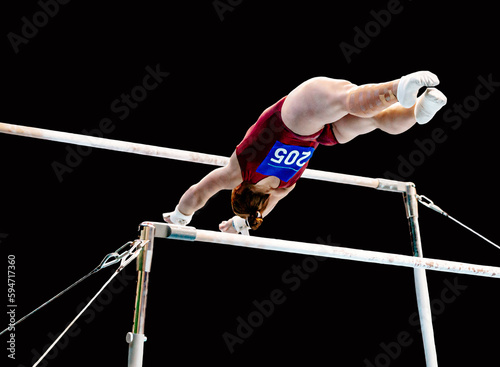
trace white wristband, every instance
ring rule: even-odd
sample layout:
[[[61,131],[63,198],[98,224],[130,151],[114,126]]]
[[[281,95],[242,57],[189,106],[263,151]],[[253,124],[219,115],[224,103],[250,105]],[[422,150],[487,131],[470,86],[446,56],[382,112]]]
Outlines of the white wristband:
[[[232,224],[235,229],[238,233],[248,234],[248,230],[250,229],[246,220],[238,216],[234,216],[232,219]]]
[[[164,213],[163,216],[165,218],[169,216],[171,223],[179,225],[184,226],[189,224],[193,216],[194,215],[191,215],[187,216],[180,212],[177,205],[174,212],[168,213]]]

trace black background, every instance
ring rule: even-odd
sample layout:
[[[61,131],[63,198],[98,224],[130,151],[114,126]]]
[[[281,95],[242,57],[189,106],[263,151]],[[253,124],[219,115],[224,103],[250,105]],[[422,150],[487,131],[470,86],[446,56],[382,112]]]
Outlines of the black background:
[[[471,3],[416,1],[325,2],[249,1],[118,2],[72,2],[53,7],[51,16],[40,15],[41,3],[24,1],[1,6],[1,84],[0,121],[76,133],[98,129],[101,119],[110,118],[113,129],[108,138],[228,156],[261,112],[307,78],[321,76],[347,79],[357,84],[388,81],[417,70],[431,70],[441,78],[440,89],[448,96],[448,105],[427,125],[414,127],[399,137],[377,131],[342,146],[318,148],[309,168],[380,178],[392,174],[416,183],[418,192],[429,197],[448,212],[493,240],[497,240],[497,122],[498,85],[480,89],[482,100],[475,97],[480,77],[500,82],[496,48],[497,19],[495,3],[480,1]],[[210,363],[221,365],[245,365],[253,363],[365,366],[423,366],[425,362],[420,334],[413,320],[417,309],[411,269],[337,260],[316,261],[303,256],[205,244],[158,240],[155,249],[148,305],[144,365]],[[0,308],[4,325],[7,321],[7,255],[15,255],[17,318],[21,317],[94,268],[105,255],[137,236],[137,227],[143,220],[160,221],[162,212],[173,210],[183,192],[214,168],[208,166],[96,149],[89,152],[59,179],[53,168],[54,161],[64,165],[69,151],[77,146],[0,134],[0,242],[4,289],[0,291]],[[395,253],[411,254],[407,223],[401,195],[304,179],[266,220],[257,235]],[[497,280],[427,271],[430,295],[435,314],[434,326],[439,365],[483,365],[497,358],[498,301]],[[79,320],[75,334],[64,339],[41,365],[64,366],[80,363],[98,366],[127,364],[126,332],[131,331],[135,292],[134,265],[129,265],[122,278]],[[0,359],[13,366],[28,366],[77,313],[79,308],[112,275],[109,269],[99,273],[16,328],[16,361],[7,358],[8,336],[1,336]],[[500,266],[499,251],[436,213],[421,206],[420,219],[425,257]],[[276,288],[283,293],[282,303],[230,352],[222,334],[237,335],[238,317],[245,320],[257,310],[254,301],[264,302]],[[148,66],[170,74],[135,107],[118,114],[111,104],[141,84]],[[193,219],[192,226],[215,230],[219,222],[232,216],[228,191],[215,196]],[[24,18],[42,23],[26,42],[13,46],[8,35],[23,36]],[[310,270],[306,279],[292,283],[290,272],[300,266]],[[343,43],[358,48],[347,58],[339,46]],[[447,137],[434,144],[428,142],[439,131]],[[394,346],[400,336],[406,336],[405,346]],[[224,4],[231,10],[216,9],[214,4]],[[359,36],[358,28],[371,36]]]

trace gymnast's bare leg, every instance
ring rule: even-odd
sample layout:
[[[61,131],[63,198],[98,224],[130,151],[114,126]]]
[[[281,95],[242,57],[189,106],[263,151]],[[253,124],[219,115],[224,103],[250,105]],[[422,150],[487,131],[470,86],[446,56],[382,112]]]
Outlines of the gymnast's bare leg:
[[[339,143],[346,143],[358,136],[368,133],[374,130],[379,129],[389,134],[396,135],[405,132],[418,122],[420,123],[429,121],[439,109],[446,104],[446,98],[441,92],[434,88],[428,88],[417,100],[416,104],[409,108],[402,107],[400,103],[395,103],[376,115],[371,117],[361,118],[349,114],[332,124],[335,135]]]
[[[417,122],[421,124],[427,123],[446,102],[446,97],[439,91],[432,87],[440,83],[436,75],[426,71],[411,74],[390,82],[357,86],[348,81],[322,77],[310,79],[297,87],[288,95],[281,112],[284,123],[295,133],[301,135],[311,135],[322,129],[327,123],[333,123],[334,130],[340,143],[348,142],[357,136],[378,129],[393,134],[403,133]],[[417,99],[417,94],[422,87],[428,87],[424,94]]]

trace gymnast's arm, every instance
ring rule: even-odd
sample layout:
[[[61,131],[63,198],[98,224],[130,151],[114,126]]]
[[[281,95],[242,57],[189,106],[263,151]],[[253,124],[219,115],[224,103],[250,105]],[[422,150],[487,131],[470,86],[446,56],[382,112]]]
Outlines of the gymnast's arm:
[[[203,207],[212,196],[222,190],[231,190],[242,182],[241,174],[235,153],[234,152],[228,165],[224,167],[218,168],[212,171],[207,175],[198,183],[190,187],[182,196],[176,209],[184,216],[190,216]],[[165,221],[172,223],[169,216],[173,213],[165,213],[164,216]]]

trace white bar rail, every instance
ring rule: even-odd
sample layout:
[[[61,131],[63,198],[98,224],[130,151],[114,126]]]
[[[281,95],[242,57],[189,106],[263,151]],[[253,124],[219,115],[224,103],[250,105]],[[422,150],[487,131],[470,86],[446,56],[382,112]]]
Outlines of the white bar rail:
[[[229,158],[221,156],[176,149],[147,145],[85,135],[63,132],[31,127],[9,124],[0,122],[0,133],[53,141],[90,147],[130,153],[190,162],[219,166],[225,166],[229,163]],[[381,178],[378,179],[359,176],[335,173],[310,169],[306,169],[302,177],[312,179],[325,181],[373,188],[381,190],[403,192],[405,191],[405,183]]]
[[[143,225],[152,225],[156,227],[155,237],[215,243],[250,248],[324,257],[404,267],[416,268],[494,278],[500,278],[500,267],[486,266],[443,260],[395,254],[324,245],[252,236],[247,236],[197,229],[193,227],[184,227],[158,222],[144,222]]]

